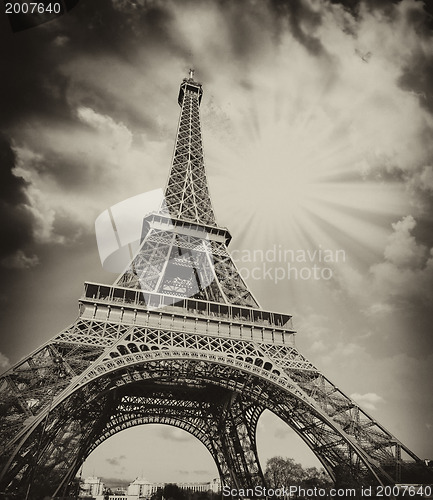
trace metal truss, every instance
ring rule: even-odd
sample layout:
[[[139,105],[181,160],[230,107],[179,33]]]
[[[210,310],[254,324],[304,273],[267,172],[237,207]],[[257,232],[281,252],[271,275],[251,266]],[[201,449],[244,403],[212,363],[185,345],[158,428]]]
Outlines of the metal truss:
[[[333,384],[296,349],[290,315],[262,310],[240,276],[227,250],[231,234],[216,224],[209,196],[204,168],[198,111],[203,89],[191,77],[182,83],[179,98],[182,109],[173,163],[166,191],[166,207],[146,217],[141,246],[128,268],[112,286],[86,282],[78,319],[54,338],[14,366],[0,378],[0,489],[21,498],[34,478],[44,479],[55,495],[66,493],[76,473],[87,456],[103,441],[116,433],[133,426],[156,422],[176,426],[190,433],[202,442],[215,461],[223,483],[238,488],[251,488],[264,483],[256,445],[256,426],[261,414],[266,408],[276,414],[305,441],[335,481],[342,469],[360,484],[428,483],[433,478],[423,462]]]
[[[127,270],[115,281],[118,286],[179,297],[193,297],[203,300],[258,308],[258,303],[240,275],[226,247],[226,240],[229,236],[226,230],[208,232],[206,228],[170,218],[166,218],[159,214],[154,214],[144,219],[148,221],[149,229],[137,253]]]
[[[100,443],[118,432],[133,426],[151,423],[167,424],[187,431],[201,441],[211,454],[225,483],[241,486],[248,484],[247,479],[249,474],[254,477],[257,484],[263,484],[263,477],[258,463],[257,450],[255,444],[255,432],[258,418],[264,409],[253,407],[249,402],[242,402],[239,395],[211,385],[200,387],[177,386],[174,390],[172,385],[165,385],[160,381],[140,382],[124,385],[110,391],[110,404],[105,406],[105,412],[99,415],[99,420],[94,426],[95,432],[85,441],[79,455],[83,461]],[[77,465],[74,461],[69,474],[75,475]],[[233,474],[232,470],[237,470],[239,474]],[[68,474],[63,482],[67,483]]]
[[[245,488],[261,483],[262,477],[255,444],[255,430],[258,417],[264,409],[270,409],[292,427],[311,448],[334,478],[338,468],[345,467],[362,483],[376,482],[390,484],[401,481],[425,480],[423,468],[415,456],[331,383],[291,346],[225,337],[130,325],[89,322],[88,327],[95,332],[98,326],[106,331],[105,344],[110,344],[79,376],[69,370],[80,339],[82,352],[88,352],[93,340],[82,326],[86,323],[81,320],[76,327],[65,330],[46,348],[60,357],[64,377],[57,387],[57,396],[41,404],[33,419],[25,418],[23,412],[16,411],[10,415],[21,422],[21,430],[5,445],[3,487],[14,489],[25,483],[32,467],[53,478],[62,477],[61,485],[72,478],[88,454],[103,440],[124,428],[145,423],[165,423],[183,428],[201,440],[214,457],[224,483]],[[24,368],[39,358],[33,357],[7,375],[9,380],[15,380],[25,372]],[[24,386],[23,393],[15,393],[13,401],[28,401]],[[401,452],[406,453],[411,462],[400,460]],[[52,373],[60,364],[52,357]],[[29,462],[29,457],[37,457],[36,463]]]
[[[184,80],[181,86],[178,100],[181,107],[181,111],[175,146],[174,156],[165,194],[168,211],[172,217],[203,224],[216,225],[205,172],[199,114],[199,107],[202,95],[202,86],[191,78]]]

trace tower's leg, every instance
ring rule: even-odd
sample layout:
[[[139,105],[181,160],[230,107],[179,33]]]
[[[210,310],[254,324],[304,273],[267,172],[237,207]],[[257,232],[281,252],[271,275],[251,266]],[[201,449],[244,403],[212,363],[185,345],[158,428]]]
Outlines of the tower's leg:
[[[223,450],[226,460],[230,465],[230,481],[225,481],[237,489],[250,489],[256,486],[264,486],[264,478],[260,465],[257,452],[255,435],[258,418],[263,410],[260,408],[243,402],[241,396],[234,392],[227,400],[220,416],[219,427],[219,435],[221,439]]]

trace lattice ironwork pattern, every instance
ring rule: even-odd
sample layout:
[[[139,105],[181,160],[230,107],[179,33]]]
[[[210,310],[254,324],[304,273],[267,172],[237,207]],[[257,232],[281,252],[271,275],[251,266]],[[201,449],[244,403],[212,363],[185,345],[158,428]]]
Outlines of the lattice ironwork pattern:
[[[174,157],[165,193],[166,203],[169,213],[172,217],[205,224],[215,225],[215,219],[210,197],[205,173],[199,113],[199,107],[202,95],[202,85],[189,78],[182,83],[179,95],[179,103],[181,107],[181,112],[175,147]]]
[[[171,230],[154,227],[160,222],[161,218],[156,222],[154,217],[149,217],[149,230],[136,254],[127,270],[120,276],[116,282],[119,286],[164,294],[176,297],[193,297],[208,301],[252,307],[258,307],[258,303],[240,275],[227,249],[225,242],[213,240],[214,235],[206,232],[197,226],[189,226],[187,230],[195,230],[195,235],[181,233],[186,230],[172,224],[173,220],[167,221],[166,225],[170,226]]]
[[[291,316],[261,309],[231,260],[227,247],[230,237],[227,230],[216,225],[209,197],[203,163],[199,115],[202,87],[190,77],[181,84],[179,102],[182,108],[174,158],[166,192],[167,211],[146,216],[147,231],[130,266],[113,285],[86,283],[78,320],[9,370],[0,378],[0,489],[21,498],[30,491],[35,478],[44,478],[51,495],[66,495],[81,464],[98,445],[116,433],[133,426],[154,423],[176,426],[192,434],[204,444],[215,461],[223,483],[238,488],[249,488],[265,483],[257,452],[256,433],[258,419],[265,409],[272,411],[291,427],[313,451],[334,481],[342,470],[360,484],[432,483],[431,474],[423,462],[333,384],[295,348]]]

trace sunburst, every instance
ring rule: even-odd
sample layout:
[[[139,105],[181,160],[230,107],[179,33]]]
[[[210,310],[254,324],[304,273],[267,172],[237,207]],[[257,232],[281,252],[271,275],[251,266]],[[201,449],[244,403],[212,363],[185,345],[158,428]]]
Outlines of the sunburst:
[[[306,249],[320,245],[331,249],[344,248],[351,256],[356,265],[365,265],[381,257],[384,244],[391,228],[391,223],[407,212],[408,206],[403,183],[371,179],[366,170],[367,152],[353,143],[353,133],[344,130],[345,119],[331,121],[321,108],[316,114],[309,110],[298,110],[295,104],[285,107],[285,115],[280,111],[278,118],[262,102],[259,110],[250,110],[249,128],[235,128],[238,139],[226,147],[218,160],[218,176],[211,175],[211,189],[214,182],[220,194],[224,189],[223,204],[216,199],[218,219],[229,220],[235,237],[243,233],[243,240],[237,245],[260,246],[277,243],[292,248]],[[247,235],[240,227],[252,218]],[[275,103],[275,96],[267,95],[268,104]],[[260,120],[255,119],[260,110]],[[230,215],[236,214],[234,221]]]

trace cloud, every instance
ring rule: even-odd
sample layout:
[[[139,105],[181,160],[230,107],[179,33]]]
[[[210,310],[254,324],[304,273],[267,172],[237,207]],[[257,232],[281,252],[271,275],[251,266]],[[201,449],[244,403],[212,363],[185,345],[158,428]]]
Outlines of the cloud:
[[[392,225],[394,232],[390,235],[387,246],[385,247],[384,256],[386,260],[401,268],[407,267],[414,268],[419,267],[424,262],[427,251],[425,246],[417,243],[414,236],[411,233],[416,225],[415,219],[410,215],[405,217],[400,221]]]
[[[120,477],[122,478],[116,477],[112,477],[104,475],[100,477],[102,478],[101,479],[104,484],[109,487],[121,487],[121,486],[125,487],[129,486],[130,482],[134,479],[130,478],[129,480],[125,478],[125,476]]]
[[[375,356],[386,357],[401,352],[406,352],[411,355],[425,356],[432,352],[433,346],[431,334],[431,324],[433,320],[431,305],[433,298],[433,249],[419,240],[423,234],[418,228],[418,224],[414,216],[408,215],[391,224],[392,230],[388,235],[381,259],[371,262],[366,271],[359,269],[350,262],[340,265],[336,274],[336,298],[341,301],[350,301],[353,314],[359,319],[353,325],[353,334],[352,338],[363,345],[368,345],[374,338],[374,343],[370,348]],[[369,337],[359,334],[363,332],[369,331]]]
[[[275,422],[273,432],[273,436],[278,439],[282,439],[287,438],[287,437],[292,431],[290,427],[286,424],[279,420],[279,421]]]
[[[103,135],[111,144],[110,151],[111,155],[115,151],[119,156],[119,158],[128,151],[132,143],[132,134],[123,123],[116,123],[110,116],[99,114],[90,108],[81,106],[77,110],[77,116],[82,122],[94,128],[98,133]]]
[[[39,264],[39,258],[35,255],[27,256],[22,250],[18,250],[13,254],[9,255],[1,260],[1,265],[6,268],[13,269],[28,269],[34,267]]]
[[[329,316],[317,313],[310,310],[304,314],[298,314],[296,320],[296,329],[300,331],[305,336],[308,338],[309,349],[315,354],[321,354],[329,350],[329,343],[333,336],[332,326],[331,325]]]
[[[374,265],[370,268],[376,290],[382,297],[397,297],[412,301],[416,297],[428,305],[433,297],[433,247],[429,252],[426,246],[417,242],[412,233],[416,225],[415,219],[409,215],[392,225],[393,232],[389,237],[384,252],[385,261]]]
[[[412,16],[412,21],[415,25],[416,30],[418,34],[418,41],[420,49],[412,54],[413,58],[408,58],[403,69],[402,74],[399,79],[399,83],[401,87],[414,93],[418,98],[421,105],[427,109],[430,113],[433,112],[433,48],[427,43],[432,39],[428,35],[428,30],[426,18],[421,11],[422,7],[421,2],[413,3],[416,7],[411,9],[408,13]],[[416,78],[418,74],[423,74],[423,78]]]
[[[190,441],[194,439],[190,434],[180,429],[173,427],[165,426],[159,430],[158,434],[161,438],[165,440],[178,441],[182,442],[183,441]]]
[[[410,178],[409,183],[413,188],[418,189],[422,191],[429,192],[433,192],[433,166],[425,166],[418,171]]]
[[[10,364],[9,358],[7,356],[0,352],[0,368],[1,368],[3,372],[4,370],[9,368]]]
[[[289,3],[281,0],[275,0],[272,2],[279,20],[286,19],[288,22],[288,27],[297,42],[298,42],[311,54],[317,56],[328,56],[327,52],[320,38],[320,32],[317,28],[321,25],[323,21],[322,17],[323,12],[320,12],[320,9],[315,8],[308,2],[301,0],[296,0]]]
[[[411,198],[411,202],[416,211],[424,218],[429,217],[433,209],[433,167],[429,165],[427,166],[422,166],[418,169],[410,174],[406,179],[406,188]]]
[[[13,131],[21,140],[16,144],[21,150],[26,148],[38,156],[27,168],[33,171],[32,208],[39,225],[37,232],[40,241],[66,241],[91,227],[84,219],[107,207],[96,208],[89,198],[90,189],[99,196],[115,184],[118,198],[130,196],[137,183],[130,180],[139,175],[159,176],[161,183],[143,188],[161,187],[165,181],[162,169],[154,169],[155,164],[169,164],[170,148],[162,143],[169,126],[160,119],[172,105],[171,99],[154,99],[173,87],[167,72],[180,72],[195,60],[199,65],[197,74],[207,82],[219,105],[211,107],[212,96],[208,94],[203,106],[203,122],[208,124],[211,116],[227,121],[229,105],[232,121],[244,113],[244,130],[230,130],[230,142],[246,141],[245,132],[262,131],[275,138],[273,144],[262,144],[268,152],[274,150],[281,166],[271,178],[285,180],[288,165],[282,158],[290,158],[288,135],[295,125],[289,118],[298,116],[309,125],[305,133],[311,140],[335,122],[334,138],[339,137],[340,147],[353,151],[353,157],[345,161],[345,165],[367,164],[367,171],[399,168],[412,171],[422,151],[428,151],[425,131],[429,126],[412,93],[399,87],[397,78],[403,64],[400,47],[403,32],[410,31],[410,48],[406,52],[421,50],[413,33],[416,24],[402,5],[391,5],[388,23],[384,23],[382,8],[369,7],[346,10],[339,4],[316,4],[298,0],[294,2],[185,2],[182,6],[165,2],[113,2],[101,10],[105,22],[97,29],[98,37],[82,26],[96,22],[94,8],[85,4],[61,20],[61,29],[47,25],[47,40],[36,35],[42,57],[40,67],[33,68],[32,81],[36,80],[34,102],[26,109],[9,113],[14,118]],[[62,52],[44,50],[45,44],[67,39],[75,43],[60,43]],[[210,155],[222,154],[218,138],[226,129],[210,141]],[[263,185],[261,173],[256,186],[251,182],[246,197],[255,200],[254,191]],[[275,106],[285,96],[294,96],[287,102],[293,107],[282,114],[282,107]],[[374,53],[368,65],[359,60],[355,52]],[[281,131],[281,141],[276,145],[275,130],[265,130],[273,122]],[[26,90],[14,87],[10,98],[19,98]],[[40,101],[45,103],[45,112],[34,117]],[[356,30],[356,38],[344,29],[348,23]],[[285,182],[276,182],[274,187],[278,195]],[[216,56],[220,60],[218,73],[212,62]],[[226,99],[228,84],[234,107]],[[228,162],[231,177],[238,170]],[[411,118],[399,120],[402,111]],[[254,182],[255,167],[251,165],[251,178]],[[322,145],[312,142],[310,147],[319,149]],[[58,235],[60,222],[65,232]],[[429,34],[423,32],[421,38],[428,40]],[[261,102],[255,111],[252,102]],[[312,101],[316,109],[310,114]]]
[[[16,166],[13,171],[24,180],[22,190],[27,201],[26,209],[32,217],[32,232],[36,243],[49,243],[62,244],[77,240],[83,235],[93,232],[93,223],[98,214],[107,207],[122,200],[122,192],[126,199],[131,193],[131,187],[128,182],[123,182],[125,169],[131,176],[143,174],[166,150],[157,143],[149,146],[144,154],[133,143],[133,135],[123,123],[117,122],[110,116],[101,114],[88,107],[78,107],[77,112],[77,122],[66,127],[59,126],[55,130],[42,125],[28,137],[24,146],[15,146]]]
[[[33,240],[33,234],[32,227],[34,223],[34,219],[32,214],[28,197],[26,192],[28,184],[23,177],[17,175],[16,166],[16,156],[10,144],[10,141],[4,136],[0,134],[0,159],[1,163],[0,176],[0,224],[2,228],[2,238],[0,246],[0,258],[6,267],[14,267],[14,263],[24,262],[23,258],[24,254],[20,249],[25,248],[31,244]]]
[[[383,255],[383,260],[371,265],[368,274],[363,274],[349,265],[341,266],[338,276],[340,283],[344,289],[364,302],[364,309],[374,314],[378,312],[384,312],[391,307],[393,302],[402,300],[409,303],[418,300],[428,305],[433,295],[433,248],[429,250],[426,245],[419,242],[412,233],[416,229],[417,223],[413,216],[409,215],[392,224],[393,231],[389,234]]]
[[[364,312],[369,315],[386,315],[392,313],[393,309],[393,308],[390,304],[384,303],[374,303],[369,306]]]
[[[120,466],[122,461],[123,461],[127,458],[126,457],[125,455],[120,455],[119,457],[107,458],[106,461],[109,464],[113,466]]]
[[[63,243],[65,238],[55,233],[54,226],[56,215],[56,211],[51,202],[50,197],[46,195],[46,188],[41,187],[40,179],[44,177],[44,172],[45,168],[43,155],[32,151],[28,149],[15,148],[15,152],[17,160],[14,171],[26,181],[25,194],[28,201],[26,207],[33,217],[32,226],[32,234],[35,241],[39,243]]]
[[[66,36],[65,36],[60,35],[56,37],[53,42],[55,46],[63,46],[66,44],[71,40]]]
[[[368,410],[376,410],[377,404],[383,403],[385,400],[380,396],[374,393],[358,394],[360,393],[354,393],[349,396],[364,408]]]

